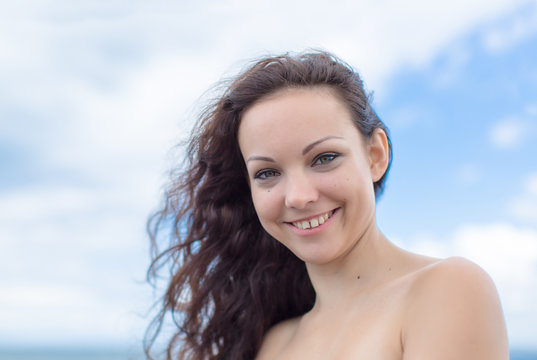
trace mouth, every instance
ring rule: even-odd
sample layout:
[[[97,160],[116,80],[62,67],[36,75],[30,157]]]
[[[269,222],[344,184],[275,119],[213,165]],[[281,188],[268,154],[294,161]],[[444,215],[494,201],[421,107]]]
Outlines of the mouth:
[[[305,229],[312,229],[317,227],[325,223],[337,210],[338,209],[335,209],[330,211],[323,214],[319,215],[306,219],[290,222],[294,227],[304,230]]]

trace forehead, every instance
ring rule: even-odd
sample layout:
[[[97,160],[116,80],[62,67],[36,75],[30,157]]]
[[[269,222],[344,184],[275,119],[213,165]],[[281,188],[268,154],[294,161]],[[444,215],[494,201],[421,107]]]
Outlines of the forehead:
[[[350,116],[350,111],[335,89],[325,85],[321,86],[286,88],[277,91],[262,98],[256,102],[243,113],[242,119],[255,117],[257,118],[264,115],[273,114],[280,117],[288,115],[294,117],[301,116],[306,116],[310,113],[314,113],[321,110],[324,112],[328,111],[345,112]]]
[[[324,87],[298,88],[293,88],[281,90],[259,101],[244,112],[239,129],[239,143],[241,151],[245,152],[285,147],[295,144],[303,144],[328,136],[337,136],[354,140],[359,133],[353,122],[350,110],[332,88]]]

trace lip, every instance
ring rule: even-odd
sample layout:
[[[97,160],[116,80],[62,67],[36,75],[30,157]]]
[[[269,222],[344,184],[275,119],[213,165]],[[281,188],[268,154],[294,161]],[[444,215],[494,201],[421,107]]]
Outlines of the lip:
[[[286,225],[289,226],[292,231],[296,234],[302,236],[314,235],[322,231],[326,228],[331,224],[332,220],[337,213],[340,208],[336,208],[330,211],[321,213],[317,215],[310,216],[299,219],[292,221],[295,222],[304,221],[313,219],[327,213],[332,213],[330,217],[322,224],[314,228],[305,229],[301,229],[293,225],[292,222],[285,222]]]
[[[333,213],[340,208],[336,208],[334,209],[320,213],[313,215],[308,216],[303,218],[298,219],[294,219],[290,221],[286,221],[286,223],[292,224],[293,222],[308,221],[315,218],[320,217],[320,216],[325,214],[332,213],[333,216]]]

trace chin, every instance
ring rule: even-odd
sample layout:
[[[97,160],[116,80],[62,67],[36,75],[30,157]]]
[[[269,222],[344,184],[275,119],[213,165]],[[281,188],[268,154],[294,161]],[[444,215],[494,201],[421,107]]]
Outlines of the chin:
[[[294,250],[290,249],[295,255],[307,264],[318,265],[325,265],[335,260],[339,257],[331,251],[322,248],[320,249],[308,249]]]

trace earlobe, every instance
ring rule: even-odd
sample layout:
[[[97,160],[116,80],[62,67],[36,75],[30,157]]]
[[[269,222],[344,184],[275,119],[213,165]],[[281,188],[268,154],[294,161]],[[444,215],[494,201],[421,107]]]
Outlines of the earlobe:
[[[384,130],[377,128],[371,137],[368,142],[368,153],[370,164],[370,169],[373,182],[378,181],[385,173],[387,169],[389,161],[389,145],[387,136]]]

